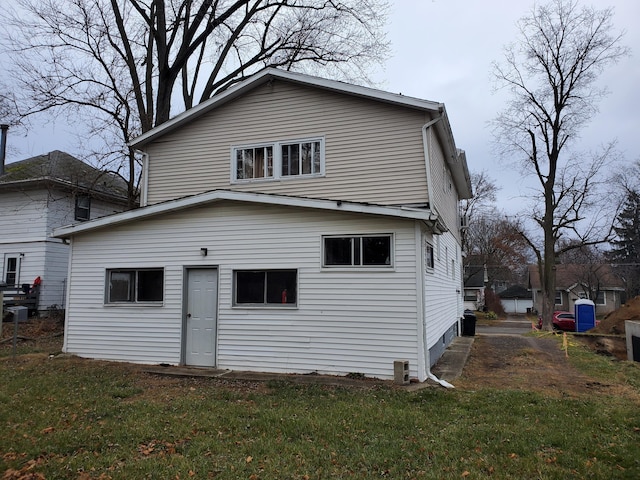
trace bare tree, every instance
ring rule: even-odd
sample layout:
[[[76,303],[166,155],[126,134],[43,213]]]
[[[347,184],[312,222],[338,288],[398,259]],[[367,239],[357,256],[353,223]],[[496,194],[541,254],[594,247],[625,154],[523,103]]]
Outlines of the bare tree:
[[[266,66],[304,70],[350,80],[366,81],[368,68],[385,58],[388,48],[381,29],[386,19],[386,4],[383,0],[97,0],[16,0],[17,6],[8,10],[3,19],[8,28],[5,43],[11,53],[7,67],[21,96],[17,104],[22,118],[49,111],[83,121],[87,128],[83,135],[102,140],[104,147],[95,152],[111,162],[115,170],[128,180],[130,198],[135,198],[139,170],[135,152],[125,146],[133,138],[165,122],[174,114],[193,106]]]
[[[607,92],[596,83],[601,71],[628,53],[628,49],[620,45],[621,34],[613,33],[612,9],[597,10],[590,7],[580,7],[575,0],[553,0],[546,5],[536,5],[528,16],[518,22],[520,33],[517,42],[506,47],[504,64],[494,64],[494,74],[498,84],[507,89],[510,95],[506,108],[494,121],[496,138],[504,154],[521,163],[524,173],[534,176],[539,189],[531,211],[526,214],[532,219],[536,229],[521,232],[536,254],[541,279],[543,304],[543,328],[551,330],[555,292],[555,258],[566,247],[558,248],[558,242],[564,236],[577,238],[583,246],[607,241],[611,228],[599,220],[614,217],[594,214],[593,209],[605,208],[597,194],[603,168],[614,156],[614,144],[606,145],[601,153],[586,155],[572,151],[581,129],[597,112],[597,103]]]
[[[499,190],[494,181],[488,175],[486,171],[471,172],[471,183],[473,190],[473,194],[472,198],[462,200],[460,204],[461,216],[467,220],[467,228],[461,229],[461,239],[463,251],[470,252],[472,248],[469,242],[470,237],[469,231],[473,232],[474,224],[495,208],[496,194]]]
[[[490,285],[500,281],[512,284],[521,282],[526,266],[529,262],[531,253],[528,245],[519,233],[520,229],[518,222],[504,217],[495,210],[476,218],[470,225],[468,238],[469,246],[468,254],[465,259],[465,267],[484,267],[487,274],[487,278]],[[475,269],[469,268],[469,272]]]

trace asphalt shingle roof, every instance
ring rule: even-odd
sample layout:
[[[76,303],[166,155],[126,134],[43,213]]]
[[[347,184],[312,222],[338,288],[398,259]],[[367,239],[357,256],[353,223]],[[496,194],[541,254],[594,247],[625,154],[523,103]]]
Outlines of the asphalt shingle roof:
[[[5,173],[0,176],[0,186],[19,183],[40,182],[44,181],[53,182],[72,188],[80,188],[113,196],[113,195],[126,198],[127,194],[127,186],[123,179],[98,169],[64,152],[56,150],[46,154],[40,155],[5,165]]]

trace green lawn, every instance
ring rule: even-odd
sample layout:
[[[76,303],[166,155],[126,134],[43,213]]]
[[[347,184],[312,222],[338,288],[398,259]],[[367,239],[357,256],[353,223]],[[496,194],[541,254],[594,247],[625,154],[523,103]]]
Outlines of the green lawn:
[[[6,351],[0,359],[0,479],[207,479],[443,478],[550,479],[585,478],[640,478],[640,368],[628,362],[615,362],[583,352],[574,356],[576,362],[588,364],[594,376],[605,375],[625,384],[628,394],[598,395],[581,398],[554,398],[533,392],[483,389],[475,391],[449,390],[435,387],[413,392],[363,381],[363,388],[293,385],[286,382],[257,383],[210,379],[180,379],[150,376],[125,365],[68,358],[51,359],[45,354],[31,354],[23,350],[14,360]]]

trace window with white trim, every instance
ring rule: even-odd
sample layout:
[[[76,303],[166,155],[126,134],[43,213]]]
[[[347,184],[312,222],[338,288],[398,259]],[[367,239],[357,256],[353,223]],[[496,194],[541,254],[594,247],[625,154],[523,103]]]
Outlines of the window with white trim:
[[[562,291],[558,290],[556,290],[554,303],[556,304],[554,305],[562,305]]]
[[[4,261],[4,276],[3,274],[4,282],[8,285],[13,286],[17,285],[20,277],[20,254],[5,254]]]
[[[597,294],[596,299],[594,303],[597,305],[606,305],[606,296],[604,291],[599,291]]]
[[[277,269],[275,270],[240,270],[234,271],[234,305],[239,306],[297,306],[297,270],[293,269]]]
[[[106,303],[155,303],[163,301],[164,270],[160,268],[158,269],[111,269],[107,271]]]
[[[89,195],[84,195],[78,194],[75,198],[75,214],[74,219],[80,221],[86,221],[90,219],[90,213],[91,199]]]
[[[305,139],[236,146],[232,147],[232,182],[245,182],[257,180],[272,180],[296,177],[324,176],[324,138],[319,137]]]
[[[386,234],[382,235],[327,236],[323,236],[323,267],[391,267],[393,264],[393,243],[391,234]]]
[[[425,259],[426,267],[429,271],[434,269],[434,250],[433,246],[429,243],[425,241]]]

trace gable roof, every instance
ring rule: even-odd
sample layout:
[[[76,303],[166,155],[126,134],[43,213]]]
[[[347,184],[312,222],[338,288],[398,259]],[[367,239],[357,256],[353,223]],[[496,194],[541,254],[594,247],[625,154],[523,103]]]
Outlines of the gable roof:
[[[0,189],[7,188],[24,187],[46,183],[53,184],[66,189],[78,189],[119,199],[124,201],[127,197],[127,185],[121,178],[98,169],[80,160],[65,152],[56,150],[46,154],[40,155],[5,165],[5,173],[0,176]]]
[[[247,78],[194,107],[182,113],[153,129],[132,140],[129,144],[132,148],[141,149],[147,144],[183,126],[258,87],[272,81],[280,80],[329,91],[418,110],[428,113],[433,120],[438,119],[434,126],[442,140],[448,165],[461,198],[470,198],[472,194],[469,174],[464,150],[457,150],[444,104],[388,92],[376,89],[274,68],[268,67]]]
[[[464,288],[484,288],[486,281],[486,271],[485,267],[481,265],[482,266],[469,266],[465,267],[465,271]]]
[[[498,296],[505,299],[515,299],[513,298],[522,299],[532,299],[532,292],[525,287],[521,285],[514,285],[499,293]]]
[[[613,271],[611,265],[607,264],[598,264],[594,265],[580,264],[558,264],[556,267],[556,290],[569,290],[583,283],[587,283],[589,277],[596,277],[604,289],[616,289],[620,290],[624,289],[624,282]],[[533,290],[541,290],[538,265],[528,265],[529,284]]]
[[[257,204],[286,206],[293,207],[316,209],[327,211],[336,211],[396,217],[423,221],[437,232],[441,233],[444,228],[437,215],[427,209],[417,208],[373,205],[365,203],[336,201],[332,200],[258,193],[251,193],[226,190],[216,190],[208,192],[176,199],[104,217],[74,225],[61,227],[54,230],[53,236],[59,238],[68,238],[76,234],[93,231],[103,228],[124,224],[196,207],[208,205],[223,201],[233,201]]]

